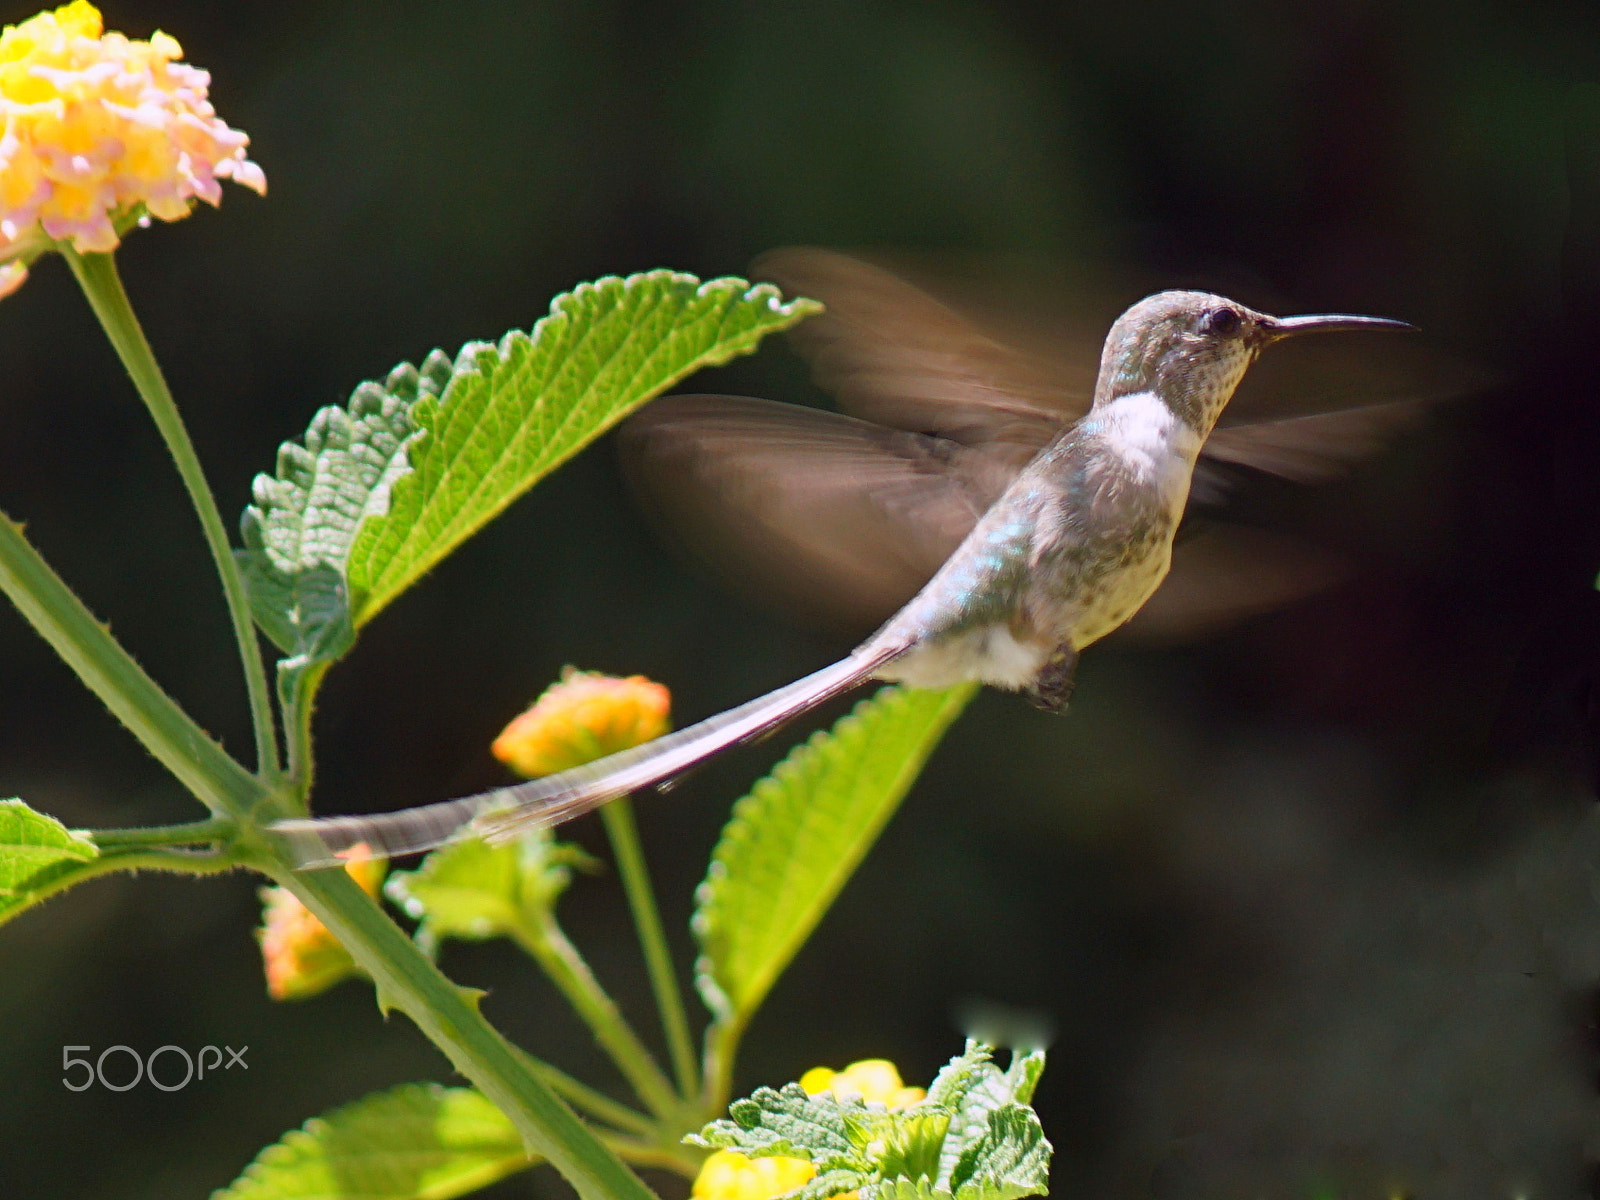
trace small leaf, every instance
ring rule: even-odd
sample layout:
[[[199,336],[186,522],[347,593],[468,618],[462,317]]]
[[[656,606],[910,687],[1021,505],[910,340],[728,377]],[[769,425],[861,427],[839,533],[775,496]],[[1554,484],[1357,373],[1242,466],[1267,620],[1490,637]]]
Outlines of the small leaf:
[[[1034,1112],[1026,1106],[1008,1105],[988,1113],[984,1135],[969,1142],[955,1159],[950,1178],[940,1181],[960,1200],[1008,1200],[1047,1192],[1049,1166],[1052,1149]]]
[[[942,1190],[957,1191],[973,1181],[989,1181],[983,1186],[1026,1186],[1021,1196],[1040,1189],[1029,1183],[1012,1180],[1011,1175],[1020,1171],[1022,1181],[1041,1152],[1047,1170],[1050,1148],[1028,1104],[1044,1066],[1043,1051],[1015,1054],[1009,1069],[1003,1072],[992,1063],[990,1048],[969,1039],[963,1053],[942,1069],[929,1090],[928,1102],[949,1111],[953,1117],[940,1154],[937,1184]]]
[[[32,809],[19,799],[0,800],[0,923],[66,886],[69,878],[98,857],[99,850],[87,836],[69,830],[55,819]]]
[[[703,283],[692,275],[660,270],[623,278],[607,277],[555,298],[550,311],[528,334],[513,330],[496,343],[464,346],[443,397],[418,404],[412,415],[423,435],[408,448],[413,471],[397,481],[389,511],[364,523],[348,558],[355,618],[358,627],[543,476],[644,402],[696,370],[751,352],[763,337],[821,309],[815,302],[799,299],[784,303],[776,289],[731,277]]]
[[[479,941],[536,927],[536,914],[551,909],[570,881],[571,867],[590,862],[576,847],[555,842],[548,830],[541,829],[507,844],[493,846],[475,837],[450,843],[428,855],[416,871],[394,871],[384,887],[388,898],[420,924],[419,937],[432,944],[445,937]]]
[[[1014,1057],[1011,1069],[1003,1072],[992,1064],[988,1047],[969,1042],[965,1051],[942,1070],[923,1102],[892,1110],[852,1097],[842,1100],[825,1093],[809,1094],[796,1083],[777,1090],[762,1088],[730,1106],[729,1117],[684,1140],[693,1144],[736,1150],[752,1157],[779,1155],[809,1160],[817,1166],[818,1176],[795,1194],[797,1200],[815,1200],[857,1188],[866,1200],[1006,1200],[1046,1192],[1051,1149],[1034,1112],[1016,1097],[1036,1084],[1043,1062],[1042,1053]]]
[[[804,1185],[790,1194],[789,1200],[825,1200],[829,1197],[857,1191],[871,1182],[871,1176],[863,1172],[836,1169],[820,1172]]]
[[[446,1088],[436,1084],[408,1084],[366,1097],[314,1120],[263,1150],[232,1186],[212,1194],[214,1200],[307,1200],[312,1197],[370,1200],[445,1200],[470,1193],[531,1164],[513,1124],[481,1094],[469,1088]]]
[[[791,754],[735,806],[698,893],[693,928],[702,948],[696,978],[708,1006],[723,1022],[747,1020],[838,893],[908,789],[940,737],[975,692],[976,685],[963,685],[944,691],[887,688]]]
[[[861,1118],[870,1114],[861,1100],[840,1101],[826,1092],[811,1096],[795,1082],[776,1090],[764,1087],[729,1106],[729,1119],[711,1122],[697,1135],[690,1135],[683,1140],[702,1147],[734,1149],[751,1156],[782,1155],[810,1160],[821,1170],[867,1170],[870,1165],[861,1148],[872,1139],[863,1133]]]

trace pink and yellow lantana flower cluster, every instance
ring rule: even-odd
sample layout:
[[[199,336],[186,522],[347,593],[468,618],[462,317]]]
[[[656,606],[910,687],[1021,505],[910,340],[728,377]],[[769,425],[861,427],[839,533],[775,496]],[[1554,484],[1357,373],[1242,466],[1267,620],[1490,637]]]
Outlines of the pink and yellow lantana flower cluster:
[[[244,156],[249,137],[220,121],[208,100],[209,73],[179,61],[183,51],[174,39],[157,31],[147,42],[104,31],[99,11],[86,0],[76,1],[0,31],[0,296],[20,285],[28,262],[60,240],[80,252],[107,252],[119,244],[118,222],[141,210],[168,222],[184,217],[195,198],[218,205],[224,177],[264,194],[266,183],[262,169]]]
[[[776,1155],[753,1158],[734,1150],[718,1150],[706,1159],[693,1185],[692,1200],[770,1200],[799,1188],[816,1175],[815,1165],[806,1160]],[[840,1072],[819,1066],[804,1073],[798,1083],[811,1096],[828,1092],[840,1099],[855,1097],[891,1109],[906,1108],[926,1098],[924,1089],[905,1086],[894,1064],[884,1059],[855,1061]]]

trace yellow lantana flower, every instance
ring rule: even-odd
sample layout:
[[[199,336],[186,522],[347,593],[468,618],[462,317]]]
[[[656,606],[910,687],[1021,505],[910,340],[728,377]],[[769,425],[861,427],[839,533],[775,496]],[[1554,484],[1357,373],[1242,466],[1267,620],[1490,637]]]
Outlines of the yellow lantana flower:
[[[814,1067],[800,1078],[799,1083],[806,1092],[813,1095],[829,1092],[840,1100],[858,1097],[871,1104],[878,1104],[890,1109],[906,1108],[926,1098],[925,1089],[905,1086],[894,1063],[881,1059],[860,1060],[837,1072],[825,1067]]]
[[[817,1174],[814,1164],[806,1160],[781,1156],[749,1157],[735,1150],[718,1150],[704,1162],[691,1190],[694,1200],[770,1200],[801,1187]],[[798,1082],[808,1094],[832,1093],[838,1099],[858,1098],[891,1109],[905,1108],[926,1097],[925,1089],[904,1086],[896,1066],[885,1059],[855,1061],[840,1072],[821,1066],[807,1071]],[[858,1194],[851,1192],[837,1199],[850,1200]]]
[[[531,707],[514,719],[492,744],[491,753],[520,774],[531,778],[558,772],[652,740],[666,733],[669,726],[670,693],[667,688],[642,676],[622,678],[567,667],[560,681],[547,689]]]
[[[776,1155],[751,1158],[738,1151],[724,1149],[714,1152],[702,1165],[693,1185],[691,1195],[698,1200],[770,1200],[803,1186],[816,1174],[816,1167],[809,1161]]]
[[[86,0],[78,0],[0,30],[0,296],[20,285],[29,261],[58,241],[70,241],[79,252],[107,252],[119,244],[118,224],[139,209],[168,222],[186,216],[195,197],[216,205],[221,199],[220,179],[229,178],[262,194],[267,183],[259,166],[244,157],[248,136],[223,124],[208,101],[209,73],[179,61],[183,50],[173,38],[157,31],[147,42],[104,31],[100,12]]]
[[[287,888],[275,887],[260,889],[264,907],[262,927],[258,930],[270,997],[278,1000],[303,999],[316,994],[358,971],[355,962],[337,938]],[[376,898],[385,874],[386,860],[376,857],[365,843],[358,843],[339,855],[346,860],[346,871],[371,895]]]

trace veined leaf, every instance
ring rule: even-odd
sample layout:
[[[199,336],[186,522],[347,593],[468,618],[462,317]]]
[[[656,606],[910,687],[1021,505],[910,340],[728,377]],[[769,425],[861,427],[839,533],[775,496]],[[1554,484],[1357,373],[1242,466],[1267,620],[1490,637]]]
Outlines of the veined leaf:
[[[360,626],[529,487],[632,410],[690,373],[753,350],[760,339],[820,309],[804,298],[784,302],[774,288],[731,277],[703,283],[691,275],[656,271],[584,284],[552,301],[551,312],[528,333],[512,331],[495,344],[470,342],[452,359],[435,350],[419,368],[403,363],[381,381],[358,386],[347,405],[318,412],[302,441],[281,447],[275,476],[258,476],[243,520],[241,561],[257,622],[287,656],[280,666],[281,693],[303,704],[300,687],[314,687],[314,669],[346,654]]]
[[[803,298],[784,303],[776,288],[730,277],[704,283],[690,275],[661,270],[624,278],[608,277],[558,297],[530,333],[510,332],[497,345],[475,344],[462,349],[450,384],[440,401],[424,400],[412,414],[423,435],[409,450],[413,472],[397,482],[388,514],[368,520],[357,534],[348,564],[358,627],[545,474],[647,400],[694,371],[752,351],[761,338],[821,309]]]
[[[992,1063],[990,1048],[969,1041],[965,1051],[942,1070],[922,1102],[892,1110],[852,1097],[841,1099],[826,1093],[808,1094],[797,1084],[761,1089],[729,1106],[729,1119],[713,1122],[684,1140],[695,1145],[736,1150],[753,1157],[780,1155],[805,1159],[815,1164],[818,1174],[796,1194],[803,1200],[815,1200],[857,1189],[866,1200],[1010,1200],[1046,1192],[1051,1148],[1023,1093],[1031,1093],[1044,1064],[1041,1052],[1014,1056],[1010,1069],[1003,1072]]]
[[[1046,1177],[1050,1148],[1036,1117],[1028,1106],[1044,1066],[1044,1052],[1037,1050],[1014,1054],[1009,1068],[1003,1072],[993,1064],[989,1047],[969,1040],[963,1053],[943,1068],[929,1089],[928,1102],[951,1112],[951,1121],[940,1151],[936,1187],[959,1194],[971,1184],[995,1189],[1024,1188],[1009,1195],[1027,1195],[1037,1190],[1031,1183]]]
[[[975,693],[975,684],[942,691],[887,688],[791,754],[735,806],[698,893],[693,927],[702,949],[696,980],[708,1005],[720,1021],[735,1023],[748,1019],[838,893],[908,789],[943,732]]]
[[[253,485],[253,501],[241,521],[245,550],[240,554],[257,621],[283,652],[330,660],[345,652],[354,636],[346,584],[348,553],[362,522],[387,511],[393,482],[410,470],[406,449],[418,431],[411,414],[422,397],[438,399],[450,381],[453,368],[445,355],[435,350],[419,369],[406,363],[395,368],[382,383],[361,383],[344,408],[326,407],[315,415],[301,444],[290,442],[279,448],[276,476],[258,475]]]
[[[69,878],[98,857],[98,848],[87,837],[69,830],[55,819],[32,809],[19,799],[0,800],[0,923],[67,885]]]
[[[385,884],[385,895],[408,915],[421,923],[419,938],[433,944],[446,937],[474,940],[503,936],[538,926],[538,913],[551,909],[569,884],[572,866],[588,866],[592,861],[575,846],[556,842],[548,829],[541,829],[498,847],[474,837],[451,842],[429,854],[417,870],[392,872]]]
[[[312,1121],[263,1150],[233,1185],[213,1194],[213,1200],[338,1200],[442,1200],[467,1194],[531,1164],[515,1129],[501,1111],[475,1090],[428,1084],[409,1084],[369,1096]]]

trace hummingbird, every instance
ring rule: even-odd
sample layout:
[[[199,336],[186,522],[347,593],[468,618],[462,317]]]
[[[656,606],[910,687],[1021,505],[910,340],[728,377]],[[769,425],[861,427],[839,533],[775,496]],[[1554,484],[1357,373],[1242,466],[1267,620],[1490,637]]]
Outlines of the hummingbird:
[[[387,814],[286,820],[273,825],[303,868],[333,864],[338,853],[362,841],[388,857],[432,849],[469,830],[498,842],[587,813],[616,797],[666,781],[726,748],[758,737],[871,679],[936,689],[971,680],[1022,693],[1043,710],[1066,709],[1080,652],[1133,618],[1167,580],[1180,527],[1191,497],[1216,486],[1215,462],[1236,462],[1300,481],[1324,478],[1408,418],[1409,405],[1385,405],[1218,428],[1219,419],[1252,361],[1273,342],[1310,333],[1413,329],[1404,321],[1342,313],[1275,317],[1208,291],[1164,291],[1139,301],[1116,319],[1104,341],[1087,406],[1082,394],[891,271],[838,252],[799,248],[766,255],[756,266],[791,290],[819,296],[830,310],[794,331],[820,382],[836,391],[844,412],[834,413],[748,397],[674,396],[655,401],[621,427],[624,455],[640,464],[643,491],[677,507],[688,525],[714,526],[748,564],[787,571],[851,610],[893,612],[847,656],[786,686],[648,743],[571,770],[479,794]],[[1279,581],[1285,597],[1306,587]]]

